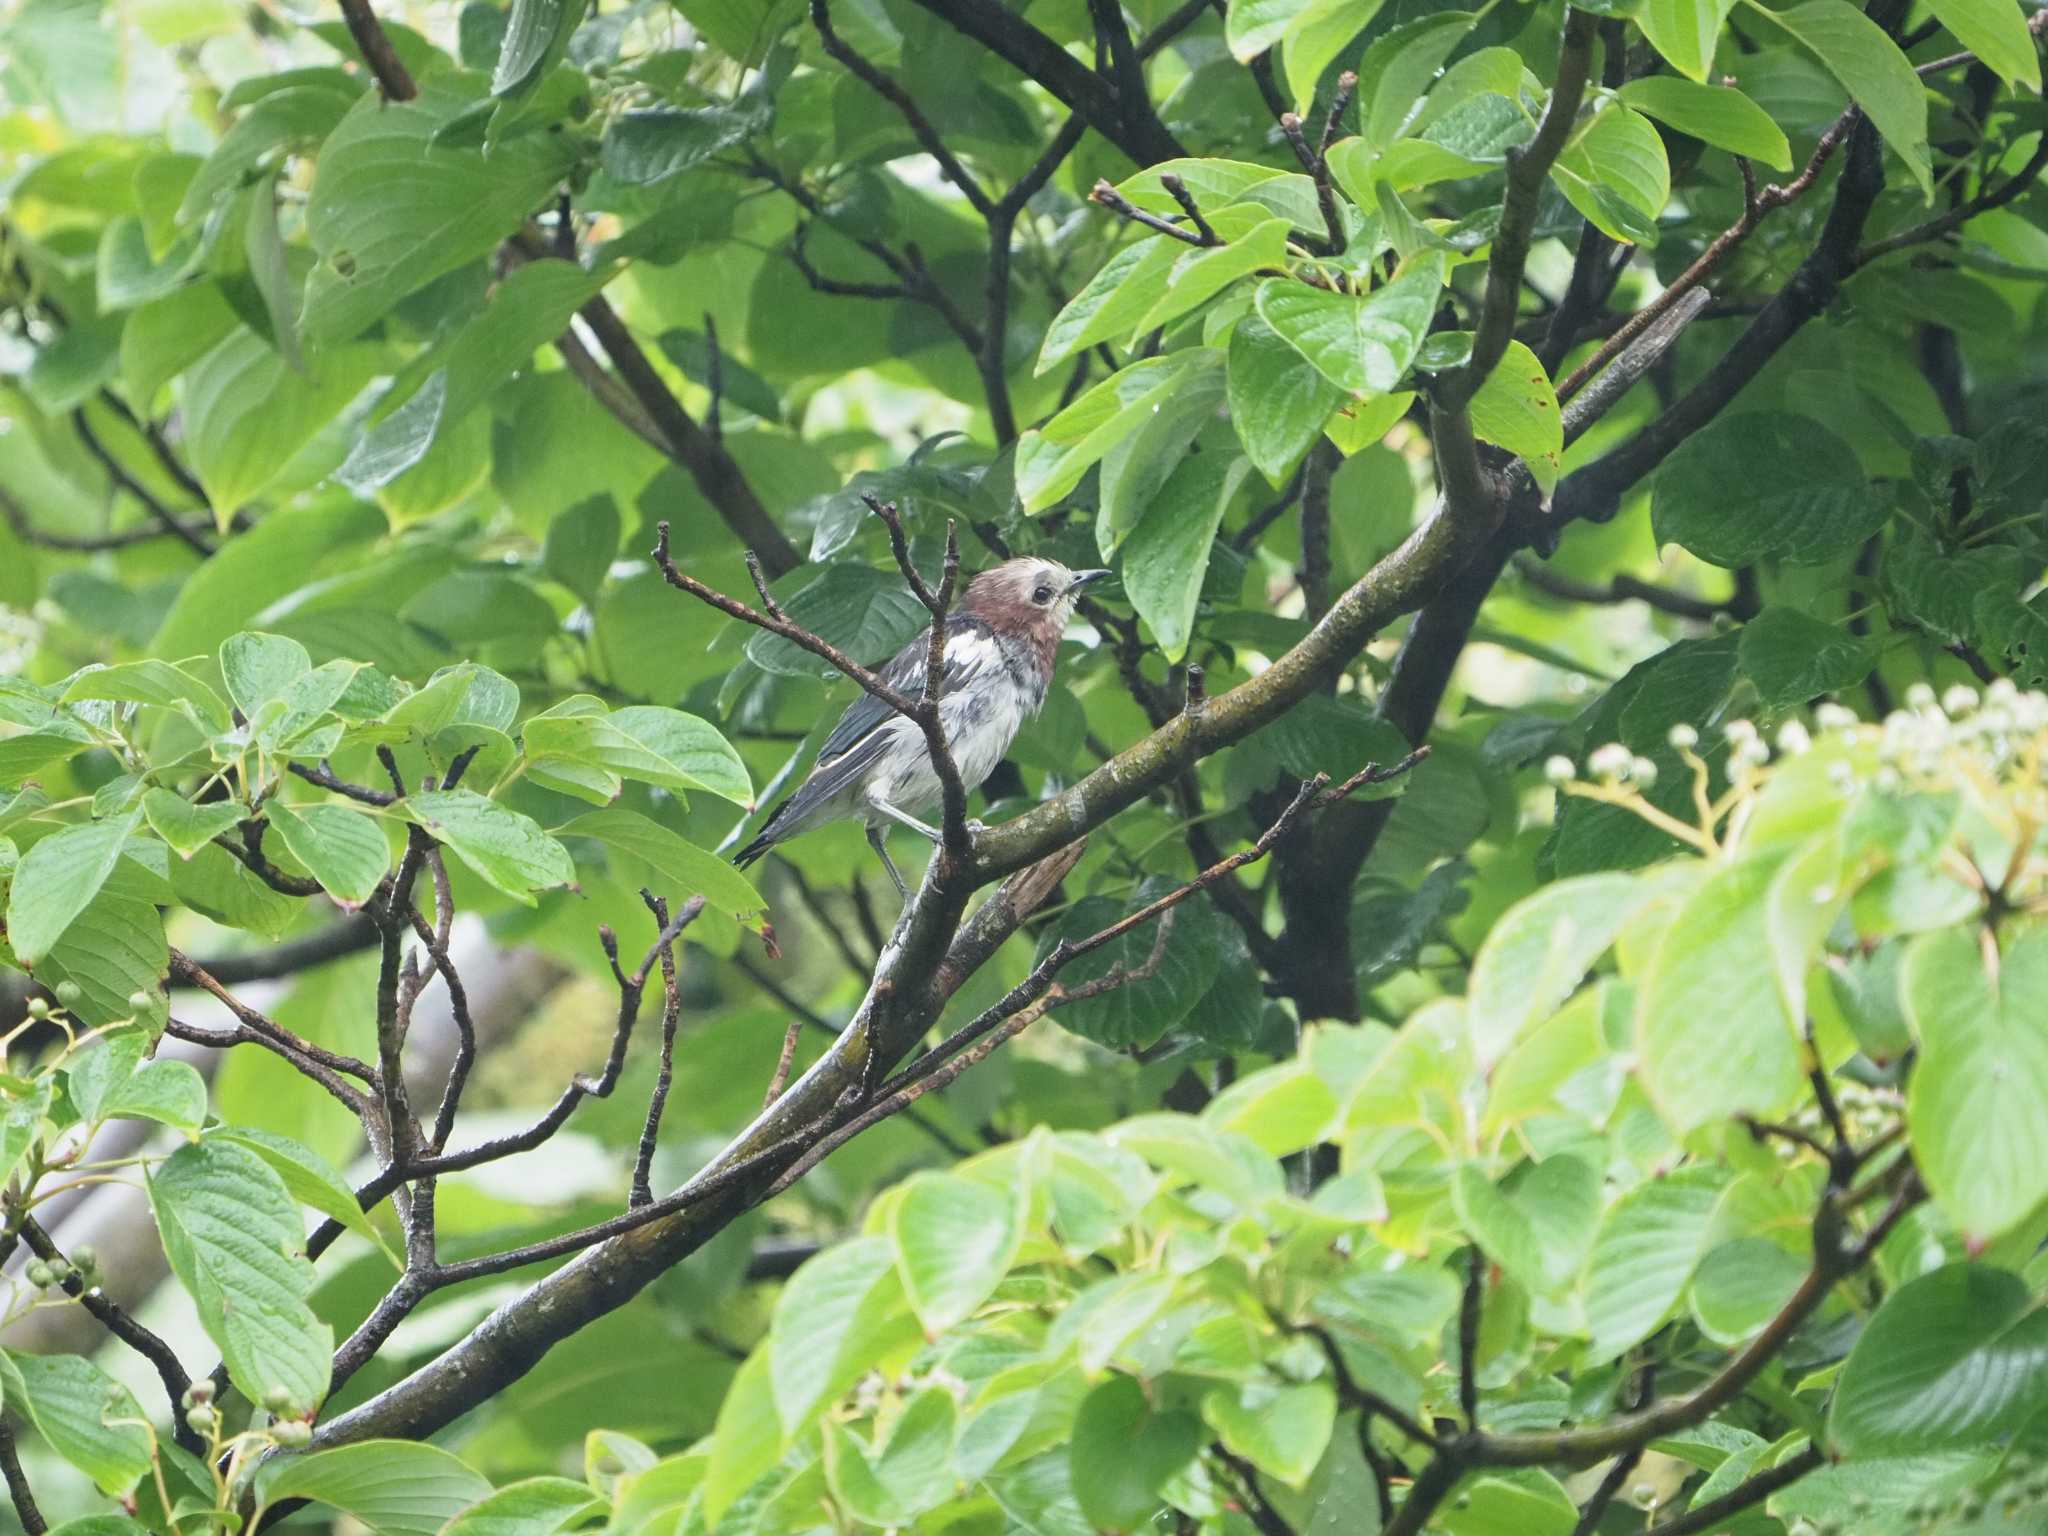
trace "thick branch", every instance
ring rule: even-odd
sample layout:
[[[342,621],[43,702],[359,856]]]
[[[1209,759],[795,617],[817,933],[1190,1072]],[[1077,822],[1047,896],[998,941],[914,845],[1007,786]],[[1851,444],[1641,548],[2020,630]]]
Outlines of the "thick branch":
[[[417,96],[417,88],[409,72],[398,56],[367,0],[340,0],[340,7],[352,38],[377,80],[386,100],[409,101]]]

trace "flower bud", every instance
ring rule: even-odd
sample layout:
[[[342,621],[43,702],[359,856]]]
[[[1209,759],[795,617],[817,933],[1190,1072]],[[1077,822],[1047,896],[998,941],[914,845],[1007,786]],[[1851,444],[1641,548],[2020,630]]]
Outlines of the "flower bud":
[[[1936,704],[1936,696],[1931,684],[1921,681],[1908,686],[1904,696],[1906,705],[1916,711],[1930,709]]]
[[[1609,742],[1595,749],[1588,759],[1588,768],[1597,777],[1603,780],[1616,780],[1626,777],[1634,760],[1627,747],[1618,742]]]
[[[183,1394],[185,1404],[189,1407],[201,1406],[210,1403],[214,1396],[215,1389],[210,1379],[202,1378],[192,1382]]]
[[[1699,737],[1696,728],[1687,723],[1681,722],[1672,726],[1667,737],[1670,746],[1680,751],[1690,751],[1697,747]]]
[[[1942,710],[1954,718],[1971,714],[1976,708],[1980,698],[1975,690],[1964,684],[1955,684],[1944,690],[1941,698]]]
[[[1778,750],[1781,754],[1800,755],[1811,747],[1811,738],[1805,726],[1794,718],[1783,723],[1776,734],[1775,741]]]
[[[1657,781],[1659,771],[1655,762],[1646,757],[1637,756],[1633,759],[1629,771],[1629,776],[1640,788],[1647,790],[1653,787]]]
[[[1544,764],[1544,776],[1547,782],[1555,786],[1561,786],[1572,781],[1576,775],[1576,766],[1570,758],[1562,755],[1553,755]]]
[[[1753,722],[1745,718],[1736,718],[1729,721],[1723,726],[1723,734],[1730,744],[1738,747],[1747,742],[1756,740],[1758,735],[1757,730]]]

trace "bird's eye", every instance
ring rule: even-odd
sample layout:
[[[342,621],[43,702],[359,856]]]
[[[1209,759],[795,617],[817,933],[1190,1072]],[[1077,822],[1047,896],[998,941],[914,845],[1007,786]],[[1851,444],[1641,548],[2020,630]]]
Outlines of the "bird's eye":
[[[1044,605],[1050,601],[1053,595],[1053,590],[1050,585],[1041,583],[1034,591],[1032,597],[1033,602],[1040,605]]]

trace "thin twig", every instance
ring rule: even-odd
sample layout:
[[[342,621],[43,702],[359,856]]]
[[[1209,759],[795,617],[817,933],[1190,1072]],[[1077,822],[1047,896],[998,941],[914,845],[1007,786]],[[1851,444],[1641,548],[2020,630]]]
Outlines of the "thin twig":
[[[663,987],[662,1037],[656,1083],[652,1089],[636,1160],[629,1201],[631,1207],[652,1203],[651,1167],[657,1144],[660,1125],[672,1083],[674,1050],[680,1015],[680,995],[674,946],[672,942],[661,945],[660,962]],[[666,901],[643,888],[641,895],[663,933],[669,930],[670,916]]]
[[[787,1028],[777,1063],[764,1093],[762,1104],[764,1110],[773,1104],[785,1088],[792,1067],[797,1041],[804,1023],[801,1017],[792,1017]]]
[[[39,1508],[20,1461],[14,1430],[4,1420],[0,1420],[0,1474],[4,1476],[13,1506],[26,1536],[44,1536],[49,1527]]]

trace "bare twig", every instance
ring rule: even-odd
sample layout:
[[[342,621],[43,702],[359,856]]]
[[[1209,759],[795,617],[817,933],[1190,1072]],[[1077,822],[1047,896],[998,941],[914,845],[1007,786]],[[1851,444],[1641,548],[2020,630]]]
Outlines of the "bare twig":
[[[966,791],[946,736],[940,707],[945,665],[947,623],[958,580],[959,560],[956,524],[948,519],[942,577],[938,590],[931,589],[913,564],[897,505],[864,495],[862,499],[887,528],[894,556],[904,579],[931,616],[923,689],[912,718],[920,728],[942,792],[942,845],[950,857],[965,859],[971,851],[966,814]]]
[[[801,1017],[793,1017],[787,1027],[778,1060],[764,1093],[762,1104],[764,1109],[773,1104],[783,1091],[787,1083],[794,1058],[796,1044],[804,1022]]]
[[[1098,180],[1090,193],[1091,200],[1125,218],[1157,232],[1197,247],[1212,247],[1223,243],[1210,231],[1206,235],[1192,231],[1139,207],[1127,199],[1106,180]]]
[[[408,101],[417,97],[417,88],[408,70],[400,59],[367,0],[340,0],[340,7],[352,38],[379,84],[386,99],[394,101]]]
[[[1826,1455],[1810,1442],[1805,1448],[1785,1461],[1754,1475],[1721,1497],[1693,1507],[1680,1516],[1645,1527],[1644,1536],[1692,1536],[1712,1530],[1743,1510],[1750,1508],[1799,1481],[1826,1463]]]
[[[674,1050],[680,1015],[680,998],[674,942],[660,944],[660,963],[663,987],[662,1037],[656,1083],[652,1091],[636,1159],[628,1206],[636,1207],[652,1203],[651,1170],[661,1122],[672,1083]],[[666,901],[646,889],[640,893],[664,935],[670,930],[670,915]]]
[[[214,546],[199,530],[205,525],[187,523],[137,480],[105,445],[91,427],[84,410],[80,409],[72,415],[75,432],[88,452],[101,466],[115,487],[126,492],[143,506],[164,533],[179,539],[204,560],[214,552]]]
[[[14,1431],[5,1421],[0,1421],[0,1475],[4,1475],[11,1501],[26,1536],[44,1536],[48,1529],[47,1521],[41,1512],[20,1461]]]

